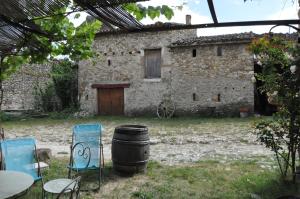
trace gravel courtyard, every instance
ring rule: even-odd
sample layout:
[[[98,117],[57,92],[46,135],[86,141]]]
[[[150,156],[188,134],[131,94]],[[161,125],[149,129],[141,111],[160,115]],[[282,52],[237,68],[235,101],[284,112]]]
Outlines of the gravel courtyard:
[[[80,123],[99,122],[104,126],[103,137],[105,161],[109,161],[111,157],[111,141],[115,127],[124,124],[139,124],[146,125],[149,130],[151,145],[150,159],[158,161],[163,164],[171,165],[184,164],[195,162],[206,159],[212,159],[217,158],[222,161],[230,160],[258,158],[272,155],[272,152],[267,149],[256,140],[256,136],[252,133],[253,123],[260,118],[248,118],[244,119],[236,118],[221,119],[193,118],[178,118],[167,120],[161,120],[154,118],[137,118],[115,117],[94,117],[96,118],[84,119],[56,120],[46,119],[26,120],[18,122],[7,122],[3,123],[6,136],[10,138],[24,136],[33,136],[38,140],[37,148],[51,148],[53,156],[69,156],[72,130],[72,125]]]

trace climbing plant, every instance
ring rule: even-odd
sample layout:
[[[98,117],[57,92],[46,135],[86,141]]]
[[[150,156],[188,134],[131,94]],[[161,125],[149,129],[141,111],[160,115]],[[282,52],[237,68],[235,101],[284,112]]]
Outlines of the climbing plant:
[[[146,17],[148,16],[152,19],[159,17],[162,15],[166,17],[169,21],[174,15],[174,13],[173,9],[168,6],[164,5],[160,6],[155,6],[157,7],[151,6],[145,7],[140,4],[132,3],[128,3],[130,4],[124,4],[122,7],[129,12],[134,15],[137,20],[141,20]]]
[[[293,176],[293,180],[295,183],[296,165],[296,153],[300,146],[300,62],[300,47],[293,41],[286,38],[266,36],[262,38],[254,40],[251,45],[250,48],[254,54],[256,54],[258,61],[262,68],[262,72],[256,75],[257,79],[262,81],[263,85],[260,89],[261,92],[266,92],[269,97],[275,98],[278,108],[278,113],[274,114],[272,121],[264,121],[257,124],[256,128],[256,132],[260,141],[273,151],[275,152],[282,176],[286,177],[289,170]]]
[[[77,95],[78,91],[77,82],[77,65],[67,60],[63,60],[58,63],[52,66],[51,76],[53,81],[55,93],[60,100],[61,105],[61,109],[74,108],[78,107],[78,100]]]

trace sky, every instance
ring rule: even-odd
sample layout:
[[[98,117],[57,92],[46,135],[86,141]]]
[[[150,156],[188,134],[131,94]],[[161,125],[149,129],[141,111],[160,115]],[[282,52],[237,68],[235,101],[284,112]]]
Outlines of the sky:
[[[217,16],[219,22],[245,21],[262,20],[273,20],[296,19],[298,18],[298,0],[247,0],[245,3],[244,0],[214,0],[214,5]],[[144,2],[138,2],[145,6],[156,6],[167,5],[174,9],[175,16],[169,21],[163,16],[160,17],[153,20],[148,18],[142,20],[142,24],[152,24],[158,21],[163,22],[168,22],[185,23],[185,16],[188,14],[192,16],[192,24],[198,24],[211,23],[213,22],[211,17],[207,2],[207,0],[152,0]],[[272,26],[249,26],[247,27],[237,27],[215,28],[198,29],[197,34],[200,36],[216,35],[246,32],[252,32],[260,34],[269,32],[269,31]],[[278,32],[287,33],[294,32],[294,29],[281,26],[273,29],[273,32]],[[75,25],[78,25],[84,21],[86,17],[86,14],[82,13],[82,17],[78,20],[74,20]],[[183,6],[182,9],[178,9],[177,6]],[[75,14],[69,16],[72,18]]]
[[[299,7],[296,0],[249,0],[245,2],[242,0],[214,0],[215,11],[219,22],[241,21],[264,20],[274,20],[293,19],[297,19],[299,15],[297,15]],[[156,6],[164,4],[173,8],[175,12],[174,17],[169,21],[164,17],[157,18],[153,20],[149,18],[143,19],[142,23],[146,24],[155,23],[156,21],[167,22],[185,23],[185,15],[190,14],[192,17],[192,24],[212,23],[212,20],[208,6],[207,0],[153,0],[141,3],[145,6],[151,5]],[[238,27],[214,28],[198,29],[198,36],[214,35],[247,32],[264,33],[269,32],[269,29],[273,26],[250,26],[248,27]],[[272,32],[293,32],[294,30],[287,27],[278,27]],[[183,10],[176,9],[176,6],[179,6],[183,4]]]

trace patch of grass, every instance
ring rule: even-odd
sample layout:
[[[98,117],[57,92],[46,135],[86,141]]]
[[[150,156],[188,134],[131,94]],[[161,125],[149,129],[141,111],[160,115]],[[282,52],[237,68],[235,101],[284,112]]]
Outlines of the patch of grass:
[[[157,163],[150,163],[153,164],[149,167],[148,175],[151,180],[144,184],[136,191],[131,193],[131,198],[145,198],[149,199],[156,198],[204,198],[208,199],[212,198],[235,199],[251,198],[255,196],[265,199],[273,199],[282,195],[293,194],[297,194],[297,186],[289,183],[286,184],[281,181],[280,177],[276,171],[265,170],[259,167],[256,163],[256,161],[236,161],[226,164],[221,164],[216,161],[203,161],[190,166],[158,166]]]
[[[82,122],[93,121],[98,121],[100,120],[104,122],[125,123],[136,123],[141,124],[139,123],[158,124],[163,124],[167,126],[182,125],[188,124],[190,125],[204,123],[222,124],[227,123],[236,123],[246,124],[250,122],[255,121],[261,120],[261,118],[250,117],[248,118],[211,118],[189,117],[180,117],[168,119],[161,119],[154,117],[136,117],[114,116],[94,116],[83,118],[65,117],[65,113],[62,118],[60,113],[49,113],[50,116],[45,118],[33,118],[29,117],[27,118],[23,118],[18,121],[14,121],[16,125],[20,124],[21,126],[25,121],[25,123],[30,122],[37,125],[42,124],[48,123],[55,124],[59,124],[63,121],[73,122],[84,121]],[[13,121],[3,121],[4,124],[8,124]]]
[[[132,177],[120,177],[114,174],[111,162],[107,163],[104,170],[104,178],[103,185],[98,193],[90,192],[82,192],[80,197],[84,199],[101,198],[125,198],[142,199],[171,198],[186,199],[195,198],[216,199],[220,198],[225,199],[250,199],[254,197],[258,197],[264,199],[273,199],[283,195],[292,195],[300,194],[297,186],[288,182],[282,181],[276,170],[262,169],[256,161],[234,161],[223,164],[215,160],[205,160],[194,164],[182,166],[166,166],[153,161],[149,161],[147,173],[136,175]],[[43,172],[45,182],[52,179],[67,177],[67,159],[54,159],[49,162],[50,168]],[[38,183],[22,198],[29,199],[41,198],[41,183]]]

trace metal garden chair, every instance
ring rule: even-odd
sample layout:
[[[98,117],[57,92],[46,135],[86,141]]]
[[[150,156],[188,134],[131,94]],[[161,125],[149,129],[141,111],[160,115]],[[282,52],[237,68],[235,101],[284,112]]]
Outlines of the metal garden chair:
[[[62,197],[67,193],[69,194],[69,199],[79,199],[80,197],[80,184],[81,176],[76,177],[70,184],[69,184],[57,195],[56,199],[64,198],[66,197]]]
[[[104,166],[103,149],[101,137],[102,133],[102,128],[101,124],[82,124],[74,126],[73,131],[71,148],[71,152],[69,166],[69,172],[68,177],[71,178],[72,176],[72,172],[76,172],[75,175],[83,172],[90,171],[94,170],[99,172],[97,176],[98,180],[98,186],[94,189],[96,190],[100,188],[102,172],[101,163],[102,161],[102,166]]]
[[[17,171],[26,173],[32,176],[34,180],[34,182],[41,180],[43,184],[43,182],[38,159],[36,153],[36,143],[34,138],[17,138],[15,139],[7,139],[0,141],[1,157],[2,168],[5,170],[13,171]],[[34,167],[36,162],[38,164],[38,168]]]
[[[0,140],[4,140],[5,139],[5,135],[4,130],[3,128],[0,128]]]
[[[0,128],[0,141],[5,139],[5,135],[4,130],[3,128]],[[2,159],[1,146],[0,149],[0,169],[2,169]]]

